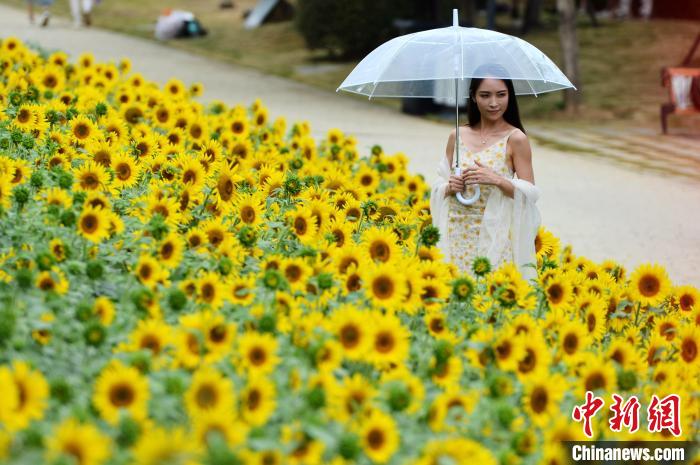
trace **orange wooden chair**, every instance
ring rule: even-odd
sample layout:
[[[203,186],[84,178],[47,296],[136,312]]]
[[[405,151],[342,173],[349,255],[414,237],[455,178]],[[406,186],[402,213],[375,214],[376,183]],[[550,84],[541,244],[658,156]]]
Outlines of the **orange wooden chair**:
[[[668,67],[662,69],[662,85],[668,88],[670,102],[662,104],[661,109],[661,118],[662,132],[666,135],[668,130],[667,121],[669,115],[674,114],[683,115],[700,114],[700,68],[689,66],[693,56],[700,43],[700,33],[696,39],[688,54],[679,67]]]

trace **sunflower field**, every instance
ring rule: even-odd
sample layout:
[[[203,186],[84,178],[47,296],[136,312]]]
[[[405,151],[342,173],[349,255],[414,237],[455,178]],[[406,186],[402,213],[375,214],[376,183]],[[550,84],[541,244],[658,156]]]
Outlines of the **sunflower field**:
[[[71,62],[66,54],[32,49],[14,37],[0,41],[0,462],[12,464],[213,464],[566,464],[562,441],[585,439],[582,426],[571,418],[589,391],[605,399],[607,407],[591,420],[595,439],[700,440],[700,294],[695,287],[672,285],[664,269],[649,263],[629,272],[612,260],[598,263],[577,255],[544,228],[537,234],[538,280],[527,283],[512,264],[493,270],[487,259],[476,259],[471,274],[461,275],[441,258],[429,210],[430,189],[421,176],[408,173],[405,154],[387,155],[378,145],[361,155],[352,136],[335,129],[316,141],[307,122],[272,121],[259,99],[248,106],[196,102],[203,86],[172,79],[161,87],[130,69],[130,62],[99,63],[88,53]],[[638,396],[644,410],[654,396],[681,396],[680,434],[667,429],[612,432],[608,422],[614,393],[626,398]]]

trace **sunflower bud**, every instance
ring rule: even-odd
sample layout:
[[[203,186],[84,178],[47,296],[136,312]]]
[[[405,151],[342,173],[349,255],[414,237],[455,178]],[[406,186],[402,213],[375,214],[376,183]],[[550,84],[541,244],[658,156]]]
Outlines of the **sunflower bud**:
[[[388,399],[388,404],[392,411],[403,411],[409,406],[411,397],[410,393],[407,388],[403,383],[395,383],[389,388]]]
[[[487,274],[491,271],[491,263],[487,257],[476,257],[472,265],[472,270],[476,276],[482,277]]]
[[[471,278],[463,276],[453,281],[452,294],[456,301],[463,302],[469,301],[474,291],[475,285]]]
[[[92,260],[87,263],[86,268],[86,275],[92,280],[97,280],[103,277],[104,271],[104,266],[100,261],[96,260]]]
[[[361,451],[359,442],[357,436],[353,434],[349,433],[344,433],[341,437],[338,443],[338,454],[345,459],[352,461],[357,458]]]
[[[135,420],[129,416],[123,416],[120,420],[116,441],[119,446],[123,448],[128,448],[135,444],[141,434],[141,428]]]
[[[6,347],[14,333],[16,321],[16,317],[13,311],[9,307],[5,307],[0,310],[0,347]]]
[[[33,188],[38,189],[40,189],[43,185],[45,181],[43,171],[34,171],[31,175],[30,180],[30,184]]]
[[[50,381],[50,393],[51,397],[60,403],[64,405],[69,403],[73,398],[73,390],[69,383],[65,380],[61,378],[58,378]]]
[[[630,370],[621,371],[618,375],[618,385],[620,389],[624,391],[628,391],[634,389],[637,385],[637,377],[634,371]]]
[[[246,247],[250,247],[254,245],[257,239],[257,235],[255,229],[248,225],[244,225],[239,231],[237,236],[240,243]]]
[[[95,347],[99,347],[105,340],[106,334],[104,327],[97,321],[89,322],[84,331],[84,339],[87,344]]]
[[[438,243],[440,238],[440,234],[439,229],[431,225],[424,227],[420,234],[420,242],[425,245],[429,247],[433,246]]]
[[[20,209],[22,209],[29,199],[30,195],[29,189],[24,186],[19,186],[14,188],[13,193],[13,199],[16,205]]]
[[[32,274],[31,270],[24,268],[18,269],[15,275],[15,279],[18,285],[22,289],[27,289],[32,287]]]
[[[176,288],[177,289],[172,289],[169,293],[167,298],[168,304],[174,311],[179,311],[183,309],[187,303],[187,297],[183,291]]]
[[[326,405],[325,393],[322,387],[316,386],[310,390],[307,394],[306,399],[309,406],[313,409],[318,409]]]

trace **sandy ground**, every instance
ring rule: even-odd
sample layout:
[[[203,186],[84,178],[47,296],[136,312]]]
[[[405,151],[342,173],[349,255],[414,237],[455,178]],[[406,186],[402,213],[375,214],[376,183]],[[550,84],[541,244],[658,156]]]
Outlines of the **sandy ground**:
[[[674,283],[700,285],[700,184],[686,179],[621,167],[583,155],[560,152],[533,145],[533,161],[537,184],[543,192],[539,203],[544,225],[567,243],[572,243],[574,252],[598,261],[608,258],[614,259],[631,269],[644,262],[661,263],[667,270]],[[204,99],[220,99],[230,104],[241,103],[248,104],[259,96],[268,107],[272,117],[283,115],[290,121],[309,120],[317,137],[323,136],[328,129],[337,127],[356,136],[361,150],[366,155],[373,144],[380,144],[387,153],[404,152],[410,157],[410,170],[423,174],[430,183],[435,179],[437,162],[443,154],[450,126],[426,121],[400,114],[371,102],[358,101],[339,94],[319,90],[301,84],[175,50],[153,42],[93,29],[73,29],[68,22],[55,18],[48,29],[29,26],[25,12],[0,5],[0,37],[15,36],[50,49],[61,49],[75,56],[84,51],[92,51],[99,60],[116,60],[127,55],[132,60],[133,68],[153,80],[164,82],[171,77],[178,77],[187,83],[199,81],[205,85]]]

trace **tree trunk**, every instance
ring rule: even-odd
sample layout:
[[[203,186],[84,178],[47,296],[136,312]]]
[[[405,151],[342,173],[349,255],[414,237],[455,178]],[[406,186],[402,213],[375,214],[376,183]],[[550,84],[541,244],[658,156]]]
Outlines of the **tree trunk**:
[[[566,112],[570,114],[576,114],[579,110],[581,86],[579,72],[579,53],[576,29],[576,15],[575,0],[557,0],[557,7],[559,14],[559,32],[563,55],[564,67],[564,72],[578,90],[567,89],[564,95]]]
[[[532,29],[538,28],[540,25],[540,15],[542,7],[542,0],[526,0],[524,17],[522,25],[521,34],[526,34]]]
[[[475,0],[460,0],[459,2],[461,15],[464,19],[464,26],[471,27],[476,27],[476,15]]]
[[[487,0],[487,29],[491,30],[495,30],[496,26],[495,22],[496,18],[496,0]]]

